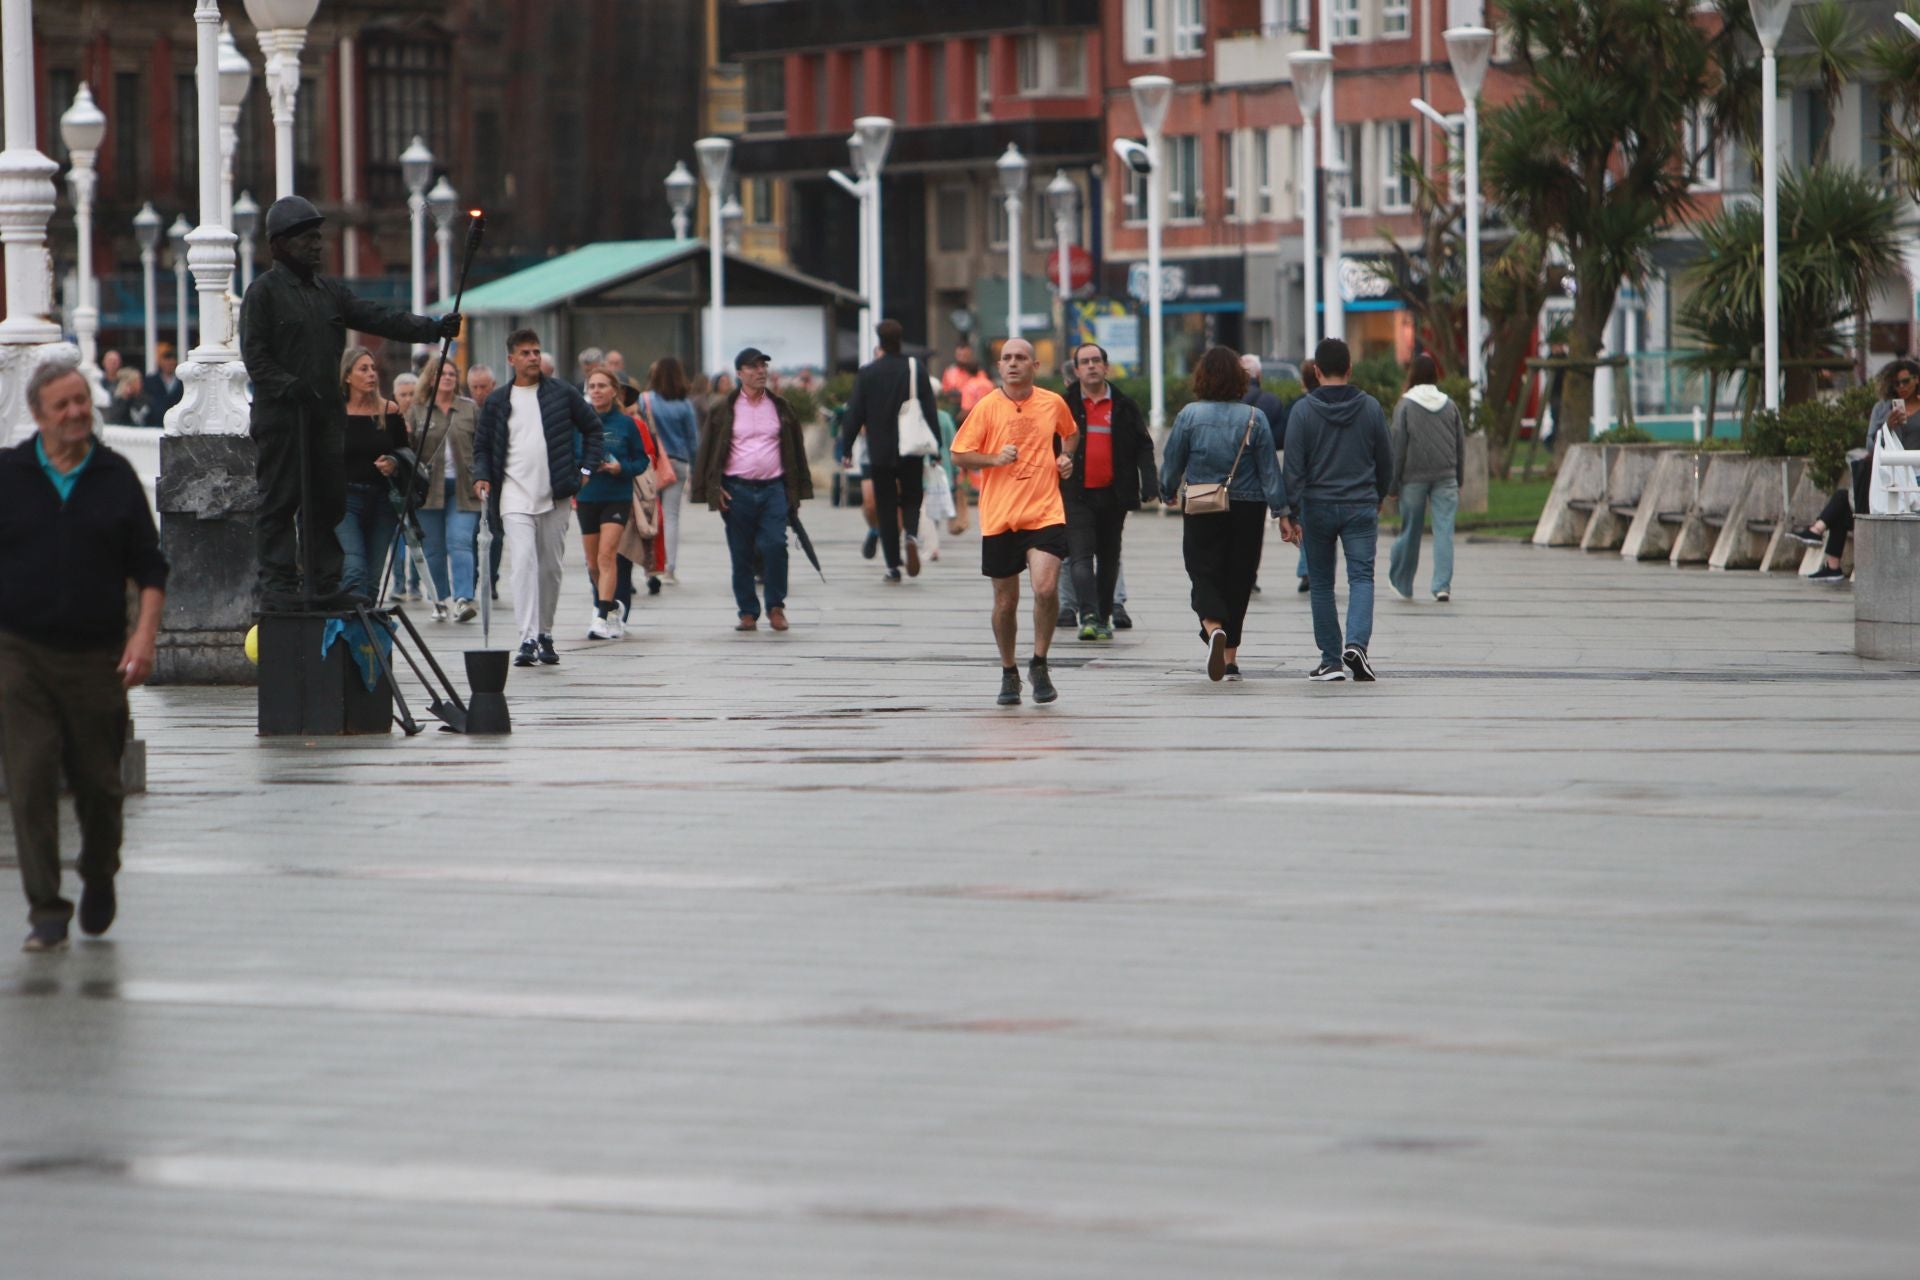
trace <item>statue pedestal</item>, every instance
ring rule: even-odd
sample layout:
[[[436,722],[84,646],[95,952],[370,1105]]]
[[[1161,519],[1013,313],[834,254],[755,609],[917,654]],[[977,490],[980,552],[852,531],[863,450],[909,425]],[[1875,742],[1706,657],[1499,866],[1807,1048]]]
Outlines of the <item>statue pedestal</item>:
[[[1920,663],[1920,516],[1857,515],[1854,536],[1855,567],[1853,589],[1856,620],[1855,651],[1859,656],[1908,663]]]
[[[260,618],[257,729],[259,736],[324,736],[390,733],[394,714],[392,692],[384,678],[376,678],[370,690],[358,651],[370,642],[357,614],[332,612],[269,614]],[[345,628],[330,638],[328,633],[337,622]],[[402,661],[396,652],[388,660]]]
[[[256,684],[257,671],[244,655],[244,638],[254,621],[257,604],[255,517],[259,502],[256,474],[256,447],[249,436],[224,434],[169,435],[161,439],[161,468],[156,490],[162,548],[171,567],[163,625],[158,641],[154,683],[241,685]]]

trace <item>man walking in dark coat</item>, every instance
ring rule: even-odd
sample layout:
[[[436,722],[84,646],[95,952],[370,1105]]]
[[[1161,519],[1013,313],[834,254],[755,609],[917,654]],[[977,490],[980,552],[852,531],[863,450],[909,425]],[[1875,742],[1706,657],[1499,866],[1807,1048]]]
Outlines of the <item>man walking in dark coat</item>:
[[[400,341],[421,342],[458,335],[461,317],[453,313],[437,321],[358,298],[340,282],[320,275],[322,216],[309,201],[293,196],[278,199],[266,214],[266,232],[275,265],[253,281],[245,296],[242,313],[242,353],[254,390],[250,432],[258,448],[257,474],[262,497],[256,523],[263,611],[350,607],[358,599],[339,589],[344,556],[334,530],[346,511],[345,408],[339,366],[350,330]],[[304,557],[297,555],[295,515],[307,544]],[[307,493],[302,498],[302,443],[306,451]],[[313,580],[303,582],[303,561]]]
[[[903,329],[898,320],[886,319],[876,327],[882,354],[859,371],[842,423],[842,454],[851,458],[855,440],[864,428],[868,438],[869,476],[873,482],[876,514],[886,566],[885,581],[895,584],[901,580],[901,531],[906,533],[905,565],[907,576],[917,576],[921,568],[917,537],[924,494],[925,456],[901,457],[899,450],[899,414],[910,398],[917,401],[933,439],[939,440],[938,414],[933,385],[925,365],[902,355]]]
[[[1108,361],[1104,347],[1086,342],[1073,351],[1072,364],[1075,377],[1064,398],[1080,430],[1071,474],[1062,481],[1070,553],[1068,567],[1073,584],[1082,640],[1112,640],[1124,525],[1129,511],[1139,509],[1142,499],[1158,499],[1158,479],[1151,437],[1138,405],[1107,381]]]

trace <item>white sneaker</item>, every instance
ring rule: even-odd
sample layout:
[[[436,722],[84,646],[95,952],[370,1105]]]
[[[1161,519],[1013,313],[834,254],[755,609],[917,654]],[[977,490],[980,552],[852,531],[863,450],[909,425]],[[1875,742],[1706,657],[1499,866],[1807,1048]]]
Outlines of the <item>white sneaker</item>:
[[[596,614],[587,632],[588,639],[608,640],[614,638],[608,624],[608,620]]]
[[[449,614],[446,602],[434,602],[432,616],[434,622],[448,622]]]
[[[625,632],[624,622],[617,613],[606,619],[610,638],[614,640],[620,640],[624,638]]]

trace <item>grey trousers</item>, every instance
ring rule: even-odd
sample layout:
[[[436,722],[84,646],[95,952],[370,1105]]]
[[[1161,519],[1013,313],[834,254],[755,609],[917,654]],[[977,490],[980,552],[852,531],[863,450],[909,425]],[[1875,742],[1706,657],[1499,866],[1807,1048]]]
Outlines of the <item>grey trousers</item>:
[[[1077,596],[1072,584],[1072,575],[1068,572],[1062,572],[1059,581],[1059,605],[1063,612],[1069,611],[1078,612]],[[1124,577],[1124,566],[1119,571],[1116,583],[1115,600],[1116,604],[1124,604],[1127,600],[1127,590]]]
[[[568,504],[558,501],[550,511],[537,515],[503,512],[505,532],[505,570],[521,644],[552,634],[561,585],[563,556],[570,512]]]

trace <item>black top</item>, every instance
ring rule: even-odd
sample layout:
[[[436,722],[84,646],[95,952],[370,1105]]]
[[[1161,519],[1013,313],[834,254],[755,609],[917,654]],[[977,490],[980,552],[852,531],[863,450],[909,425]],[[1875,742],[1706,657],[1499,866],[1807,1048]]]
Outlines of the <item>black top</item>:
[[[374,466],[378,458],[408,447],[409,442],[405,422],[401,415],[389,412],[380,416],[348,413],[345,418],[346,425],[344,450],[347,483],[363,485],[384,485],[387,479]]]
[[[145,493],[130,463],[98,441],[65,504],[37,458],[37,435],[0,452],[0,629],[37,643],[75,649],[112,649],[124,644],[127,627],[126,582],[164,589],[169,574]]]
[[[898,418],[910,394],[916,394],[929,430],[937,441],[940,435],[934,390],[925,362],[917,359],[910,361],[921,385],[909,390],[909,357],[885,354],[859,370],[841,424],[842,449],[850,457],[855,440],[862,429],[866,430],[870,463],[882,467],[891,466],[899,460]]]
[[[337,411],[344,400],[338,372],[349,331],[373,334],[393,341],[428,342],[438,337],[438,321],[359,298],[341,282],[321,275],[306,280],[278,263],[255,279],[247,290],[241,314],[241,348],[254,392],[253,421],[277,425],[278,409],[323,405]]]

